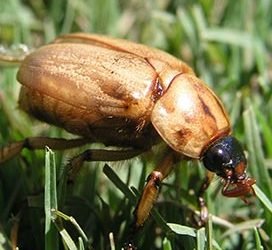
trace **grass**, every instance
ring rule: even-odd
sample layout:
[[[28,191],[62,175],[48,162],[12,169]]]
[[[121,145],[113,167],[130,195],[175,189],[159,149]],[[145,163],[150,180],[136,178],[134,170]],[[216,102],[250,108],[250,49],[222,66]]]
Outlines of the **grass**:
[[[272,100],[271,96],[272,64],[272,18],[270,12],[272,5],[271,0],[249,1],[220,0],[208,1],[168,1],[164,0],[132,1],[102,0],[54,1],[9,0],[0,2],[0,29],[1,53],[12,55],[23,54],[20,44],[26,44],[31,50],[51,40],[59,34],[78,31],[108,34],[136,41],[165,50],[191,65],[199,77],[205,81],[220,97],[229,113],[233,126],[233,133],[245,145],[249,164],[248,173],[257,179],[256,196],[249,199],[249,204],[245,204],[239,199],[227,199],[220,194],[216,184],[212,184],[207,193],[209,211],[212,215],[206,228],[196,229],[193,224],[192,212],[197,209],[196,199],[194,193],[204,177],[204,168],[196,161],[180,162],[172,175],[163,184],[160,196],[151,217],[135,241],[140,249],[272,249],[271,235],[272,227],[271,199],[272,195]],[[48,150],[32,152],[24,150],[21,155],[2,165],[0,169],[0,249],[15,249],[15,245],[22,249],[119,249],[126,240],[132,220],[132,213],[138,194],[142,190],[146,177],[157,161],[156,150],[145,157],[118,163],[93,163],[85,164],[74,185],[66,185],[65,165],[70,157],[83,150],[82,148],[63,152],[53,152]],[[68,133],[33,120],[19,110],[16,102],[20,86],[16,80],[17,66],[8,67],[4,65],[0,69],[0,144],[5,146],[8,142],[20,140],[27,136],[43,135],[70,138]]]

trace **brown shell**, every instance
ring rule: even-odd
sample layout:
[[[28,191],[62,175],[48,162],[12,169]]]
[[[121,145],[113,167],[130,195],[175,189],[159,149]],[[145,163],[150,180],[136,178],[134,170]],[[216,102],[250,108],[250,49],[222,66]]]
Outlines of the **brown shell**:
[[[151,120],[156,129],[164,140],[174,149],[179,152],[192,158],[199,158],[205,148],[215,140],[222,136],[230,133],[230,124],[229,119],[221,103],[212,91],[198,78],[192,75],[184,74],[180,74],[174,79],[166,92],[155,105],[152,114]]]
[[[23,62],[18,73],[18,80],[23,85],[20,96],[20,107],[33,116],[41,120],[63,128],[70,132],[107,144],[123,146],[147,147],[157,142],[158,136],[153,126],[154,125],[164,140],[177,151],[193,157],[200,155],[198,148],[194,153],[189,153],[176,143],[172,143],[171,135],[164,134],[171,122],[160,119],[160,105],[165,105],[172,108],[176,105],[184,106],[177,90],[171,90],[172,86],[176,81],[177,75],[183,74],[190,79],[197,79],[191,69],[185,63],[162,51],[124,40],[97,35],[78,34],[63,35],[56,39],[54,43],[42,47],[28,56]],[[219,106],[211,109],[216,119],[215,125],[207,138],[211,138],[220,131],[222,127],[229,127],[228,119],[220,103],[212,92],[204,85],[209,97],[207,99],[203,98],[205,105]],[[181,135],[183,133],[182,139],[195,140],[200,134],[189,136],[186,129],[179,129]],[[193,127],[199,127],[204,116],[198,113],[204,111],[197,108],[195,116],[200,115]],[[183,94],[187,91],[189,95],[197,90],[192,89],[188,80],[188,84],[183,86]],[[206,139],[199,143],[199,147],[205,147]],[[176,127],[183,127],[183,123],[170,125]],[[192,133],[197,133],[196,129],[191,129]],[[170,118],[174,123],[180,121]],[[184,110],[179,114],[186,115]],[[179,98],[179,104],[174,101]],[[219,124],[219,120],[226,121]],[[177,95],[176,99],[171,95]],[[151,114],[153,118],[151,125]],[[202,81],[199,86],[203,85]]]
[[[44,46],[29,55],[23,62],[17,76],[19,82],[23,85],[20,96],[20,107],[33,116],[43,121],[63,128],[70,132],[109,144],[128,146],[141,146],[145,144],[152,144],[156,133],[150,123],[150,114],[153,108],[159,80],[159,74],[148,60],[149,59],[155,64],[160,64],[162,68],[176,68],[175,72],[193,72],[187,65],[164,52],[141,45],[123,40],[113,39],[103,36],[80,34],[74,34],[59,38],[52,44]],[[166,85],[175,74],[174,70],[169,74],[161,74],[165,79],[159,81]]]

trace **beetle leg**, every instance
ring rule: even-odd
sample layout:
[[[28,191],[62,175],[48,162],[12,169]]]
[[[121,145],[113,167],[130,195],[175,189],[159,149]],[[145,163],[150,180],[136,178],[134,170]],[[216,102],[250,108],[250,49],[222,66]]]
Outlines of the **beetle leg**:
[[[0,164],[1,164],[10,159],[16,155],[17,155],[25,148],[32,150],[40,149],[44,149],[47,146],[52,149],[57,150],[61,150],[68,149],[85,145],[90,141],[88,140],[83,138],[73,139],[68,140],[60,138],[38,137],[28,137],[21,141],[14,142],[2,148],[0,148]]]
[[[169,174],[173,168],[174,163],[175,159],[175,154],[172,152],[167,155],[155,170],[148,176],[146,184],[139,200],[134,212],[134,220],[133,225],[131,229],[130,241],[130,245],[133,245],[132,241],[135,235],[138,230],[144,223],[148,217],[151,210],[158,197],[159,190],[161,183]]]
[[[198,226],[202,226],[207,222],[208,218],[208,209],[206,205],[205,199],[204,198],[204,194],[207,189],[211,183],[212,180],[214,176],[214,173],[210,171],[208,171],[204,180],[201,186],[197,196],[198,196],[198,203],[200,210],[200,218],[198,222]]]
[[[147,150],[132,149],[116,150],[93,149],[92,149],[87,149],[89,150],[86,150],[80,154],[72,158],[69,162],[68,170],[69,180],[71,181],[73,180],[85,161],[117,161],[126,160],[134,157],[141,154]]]

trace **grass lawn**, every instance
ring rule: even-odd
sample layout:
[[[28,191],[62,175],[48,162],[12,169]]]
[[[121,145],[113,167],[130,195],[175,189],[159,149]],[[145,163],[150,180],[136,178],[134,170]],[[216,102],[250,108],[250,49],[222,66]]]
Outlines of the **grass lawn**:
[[[0,5],[0,55],[21,56],[25,48],[32,50],[51,41],[60,34],[74,32],[100,33],[135,41],[164,50],[188,63],[195,71],[197,75],[209,85],[221,99],[229,113],[233,129],[233,133],[244,145],[248,159],[248,174],[256,178],[257,184],[254,188],[257,196],[248,197],[248,205],[238,198],[222,197],[220,179],[215,180],[207,191],[206,198],[211,216],[206,227],[196,228],[194,212],[198,211],[196,193],[205,175],[205,169],[199,161],[183,161],[178,164],[171,175],[163,183],[157,203],[143,229],[136,237],[135,242],[139,249],[231,249],[272,249],[272,107],[272,0],[251,1],[217,0],[186,1],[182,0],[142,0],[138,1],[112,0],[60,0],[56,1],[28,0],[1,0]],[[36,151],[23,150],[21,154],[0,166],[0,249],[48,249],[120,249],[127,240],[137,197],[143,188],[147,176],[151,172],[159,158],[160,145],[147,155],[130,160],[114,163],[97,162],[87,163],[77,177],[75,183],[67,185],[65,166],[70,158],[86,148],[79,148],[63,152],[47,149]],[[16,80],[17,65],[7,65],[3,60],[0,64],[0,146],[31,136],[44,136],[70,138],[75,137],[62,130],[34,120],[18,109],[17,101],[20,85]],[[100,148],[101,144],[87,146],[87,148]]]

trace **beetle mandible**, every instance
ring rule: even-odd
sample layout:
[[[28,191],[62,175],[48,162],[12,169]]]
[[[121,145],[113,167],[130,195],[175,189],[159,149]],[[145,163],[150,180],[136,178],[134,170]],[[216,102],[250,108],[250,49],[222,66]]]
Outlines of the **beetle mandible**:
[[[201,210],[201,220],[205,221],[207,216],[203,194],[209,185],[214,174],[222,178],[223,182],[222,194],[228,197],[243,197],[250,192],[254,193],[252,186],[256,181],[246,174],[246,159],[241,145],[231,134],[231,130],[229,118],[222,104],[213,91],[199,79],[188,65],[163,51],[120,39],[111,38],[106,36],[77,33],[59,36],[53,43],[43,46],[27,56],[22,62],[17,75],[18,81],[22,84],[19,100],[19,107],[30,115],[42,121],[55,125],[82,137],[78,139],[68,140],[63,139],[35,137],[12,143],[0,150],[0,163],[4,162],[20,152],[23,148],[40,149],[47,145],[53,149],[66,149],[94,142],[101,142],[107,145],[119,146],[126,149],[120,150],[88,150],[71,159],[70,164],[72,173],[77,172],[84,161],[106,160],[113,161],[128,159],[147,151],[154,145],[164,141],[169,146],[165,158],[148,177],[146,185],[136,208],[134,225],[136,229],[144,223],[158,195],[159,185],[170,173],[175,162],[179,159],[177,155],[183,155],[190,158],[202,160],[208,171],[208,175],[200,190],[198,200]]]

